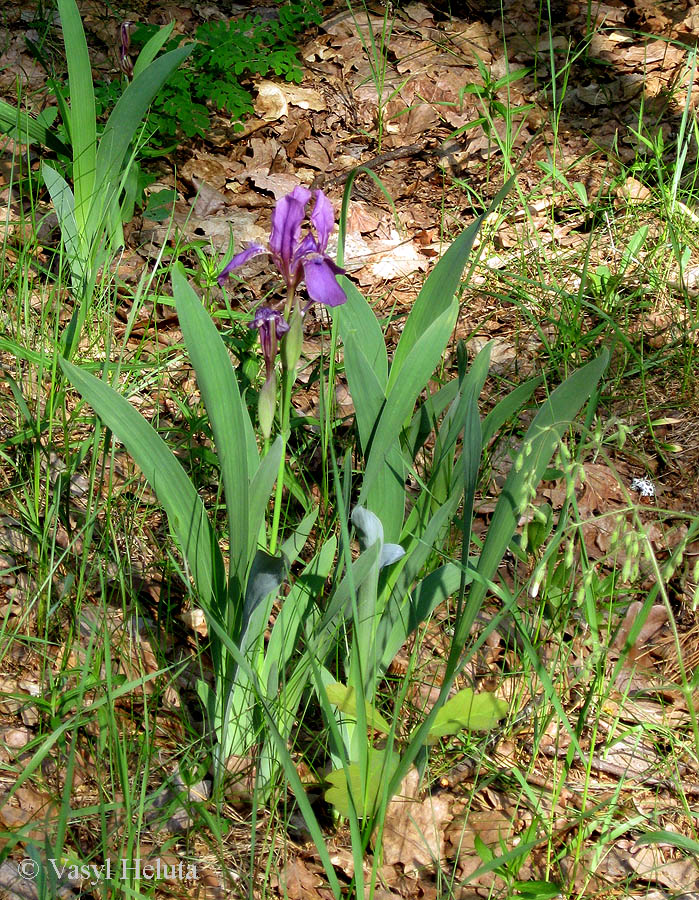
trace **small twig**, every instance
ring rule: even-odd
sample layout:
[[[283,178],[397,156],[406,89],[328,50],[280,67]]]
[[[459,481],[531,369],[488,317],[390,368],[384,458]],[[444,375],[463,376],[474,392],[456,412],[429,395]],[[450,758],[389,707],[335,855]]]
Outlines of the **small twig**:
[[[620,778],[625,778],[628,785],[635,787],[660,787],[676,793],[682,792],[690,796],[699,796],[699,783],[688,782],[683,779],[675,782],[669,779],[650,776],[643,776],[635,778],[630,778],[628,769],[623,766],[602,759],[596,756],[592,756],[589,761],[591,767],[597,771]],[[564,757],[567,753],[567,748],[558,748],[551,746],[540,746],[539,751],[548,757]]]
[[[401,148],[380,153],[340,175],[327,179],[325,173],[319,173],[312,182],[311,189],[326,187],[343,184],[349,177],[352,172],[359,168],[364,168],[374,170],[381,167],[388,162],[417,155],[425,150],[429,146],[429,141],[424,140]]]

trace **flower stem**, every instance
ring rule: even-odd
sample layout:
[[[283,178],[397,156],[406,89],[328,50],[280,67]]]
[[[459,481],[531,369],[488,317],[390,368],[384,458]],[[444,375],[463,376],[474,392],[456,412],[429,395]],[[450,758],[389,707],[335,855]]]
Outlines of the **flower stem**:
[[[269,549],[271,556],[276,554],[280,522],[287,445],[290,432],[290,412],[292,388],[295,380],[297,359],[293,353],[290,359],[285,351],[289,348],[286,343],[290,335],[286,334],[284,338],[281,355],[282,363],[280,416],[280,434],[282,441],[282,448],[276,484]],[[291,287],[288,293],[285,312],[290,321],[293,307],[295,289]],[[292,341],[295,336],[292,330]]]
[[[280,434],[282,441],[282,447],[276,484],[269,552],[272,556],[276,553],[280,521],[282,496],[284,484],[284,473],[286,461],[286,451],[290,428],[290,415],[291,393],[295,373],[282,370],[282,390],[280,414],[281,422]]]
[[[332,315],[330,348],[329,353],[327,391],[323,397],[323,389],[324,385],[321,378],[321,401],[324,401],[324,426],[321,437],[322,475],[322,494],[326,509],[328,508],[329,487],[328,445],[332,435],[333,422],[335,403],[335,386],[338,337],[338,315]]]
[[[282,451],[279,464],[276,487],[269,551],[273,557],[276,553],[281,511],[281,506],[284,478],[284,473],[286,458],[287,432],[283,428],[281,433],[282,443]]]

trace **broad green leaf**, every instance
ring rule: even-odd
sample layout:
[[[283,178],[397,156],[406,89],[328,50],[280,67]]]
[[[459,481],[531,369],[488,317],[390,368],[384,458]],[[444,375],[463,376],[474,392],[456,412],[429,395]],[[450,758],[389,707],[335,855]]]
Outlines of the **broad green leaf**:
[[[358,818],[362,819],[374,816],[381,806],[385,787],[395,771],[400,758],[397,753],[369,748],[367,752],[367,769],[363,770],[359,763],[352,762],[345,768],[333,770],[325,780],[332,786],[325,791],[325,799],[334,806],[339,814],[350,818],[353,804]],[[387,802],[391,799],[389,795]]]
[[[61,155],[70,156],[70,149],[54,135],[48,126],[36,120],[27,113],[12,106],[5,101],[0,99],[0,132],[16,137],[19,142],[25,144],[38,143]]]
[[[311,608],[322,593],[333,564],[337,547],[337,538],[331,537],[324,543],[319,551],[294,581],[287,596],[283,598],[281,608],[275,620],[266,650],[261,676],[262,684],[266,685],[271,698],[276,695],[280,678],[284,677],[287,663],[291,655],[296,651],[301,628],[311,613]],[[285,688],[282,700],[286,709],[291,708],[292,716],[300,697],[300,693],[290,698],[288,689]]]
[[[344,360],[349,389],[355,409],[355,414],[362,451],[366,456],[377,421],[385,403],[384,387],[369,363],[355,335],[349,334],[344,342]]]
[[[85,235],[90,208],[99,189],[100,194],[107,186],[101,180],[96,182],[97,169],[96,162],[97,151],[96,142],[96,113],[91,65],[81,17],[75,0],[58,0],[58,4],[68,69],[71,118],[71,137],[73,160],[73,179],[75,202],[75,217],[79,234]]]
[[[259,463],[250,483],[249,494],[249,533],[248,556],[252,554],[259,534],[263,526],[265,514],[269,504],[273,486],[278,476],[280,460],[283,450],[281,437],[279,435],[270,447],[267,453]],[[318,510],[314,510],[309,514],[314,520]]]
[[[508,711],[508,704],[491,693],[483,693],[475,694],[470,687],[460,691],[446,702],[438,712],[429,730],[429,742],[433,743],[442,737],[464,731],[490,731],[497,725],[498,721],[506,716]]]
[[[259,521],[253,529],[250,520],[250,468],[257,469],[257,450],[247,409],[242,399],[228,352],[216,328],[201,302],[178,267],[172,269],[173,294],[181,328],[212,429],[225,493],[229,524],[230,556],[231,562],[229,579],[232,587],[241,597],[251,556],[256,544],[259,531]],[[259,509],[259,496],[255,502]]]
[[[70,187],[62,176],[51,166],[47,162],[42,162],[42,174],[44,182],[49,192],[59,224],[66,253],[73,276],[76,282],[82,278],[86,263],[84,256],[82,244],[76,223],[74,197]]]
[[[356,692],[354,687],[335,682],[325,687],[329,702],[352,719],[357,720],[357,713]],[[375,709],[369,701],[365,699],[364,703],[367,727],[384,734],[390,734],[391,727],[384,717]]]
[[[564,890],[562,886],[556,883],[540,881],[514,881],[512,886],[516,890],[518,899],[520,897],[524,900],[554,900],[558,897],[563,895]]]
[[[430,378],[442,355],[455,323],[459,305],[453,300],[447,309],[426,329],[412,349],[410,364],[390,390],[370,445],[359,503],[368,507],[382,517],[386,541],[397,542],[402,526],[403,507],[396,509],[394,496],[387,493],[384,485],[374,485],[380,472],[391,484],[403,486],[403,458],[388,457],[398,443],[399,436],[414,407],[417,397]],[[395,506],[389,508],[387,501],[389,496]]]
[[[133,77],[136,78],[146,69],[155,58],[162,47],[170,37],[174,28],[175,20],[173,19],[170,23],[161,27],[145,44],[139,54],[134,64],[133,73]]]
[[[105,126],[96,155],[96,178],[101,194],[95,201],[90,212],[89,234],[97,234],[106,210],[115,198],[120,176],[120,172],[131,143],[144,119],[147,109],[158,91],[167,79],[191,51],[192,44],[168,52],[153,62],[129,84],[113,109]]]
[[[376,378],[382,391],[385,391],[388,377],[388,360],[385,340],[379,323],[375,313],[351,280],[344,276],[340,276],[339,281],[347,297],[346,303],[339,307],[337,311],[340,336],[344,345],[354,342],[361,349],[369,369]],[[351,385],[351,376],[356,373],[345,363],[348,380]]]
[[[137,411],[109,385],[62,359],[60,364],[67,378],[89,403],[103,422],[123,444],[143,473],[166,512],[172,529],[182,549],[195,583],[205,614],[223,621],[225,599],[225,578],[223,560],[204,506],[181,465],[163,440]]]
[[[412,356],[414,347],[432,324],[450,308],[458,288],[464,268],[476,237],[485,216],[480,216],[454,241],[429,275],[413,305],[395,351],[388,381],[389,389],[394,387],[409,358],[412,366]]]
[[[259,548],[252,563],[247,583],[242,619],[241,634],[233,636],[243,653],[250,647],[262,640],[270,616],[272,604],[277,592],[288,572],[287,562],[283,557],[274,556]]]

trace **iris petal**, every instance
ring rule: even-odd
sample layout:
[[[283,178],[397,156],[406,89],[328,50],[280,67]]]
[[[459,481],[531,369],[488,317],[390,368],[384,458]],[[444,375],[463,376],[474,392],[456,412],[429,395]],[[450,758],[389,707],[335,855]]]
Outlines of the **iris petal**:
[[[235,255],[226,265],[217,278],[219,286],[222,286],[225,281],[233,270],[245,264],[251,258],[262,253],[268,253],[265,248],[258,244],[251,244],[247,249]]]
[[[291,193],[281,198],[277,203],[272,215],[272,224],[269,245],[276,262],[285,278],[289,284],[294,254],[298,245],[301,225],[305,217],[305,208],[311,196],[311,191],[302,186],[297,186]]]
[[[335,276],[344,271],[327,257],[317,255],[305,258],[302,262],[307,290],[311,301],[321,303],[333,307],[343,304],[346,300],[346,295],[338,283]]]
[[[322,191],[318,190],[316,193],[316,200],[314,208],[310,218],[311,223],[318,237],[318,249],[321,254],[325,252],[330,234],[334,226],[334,213],[332,205],[330,201]]]
[[[320,253],[319,247],[314,236],[309,233],[302,240],[298,246],[294,254],[294,269],[297,266],[299,261],[304,257]]]

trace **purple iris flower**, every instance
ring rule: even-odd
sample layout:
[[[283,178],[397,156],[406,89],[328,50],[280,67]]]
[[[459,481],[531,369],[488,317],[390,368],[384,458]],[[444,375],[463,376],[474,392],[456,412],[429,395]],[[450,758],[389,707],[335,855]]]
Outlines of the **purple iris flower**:
[[[305,280],[307,291],[311,301],[334,307],[346,302],[346,295],[334,277],[345,272],[326,255],[327,242],[334,225],[334,212],[329,200],[320,189],[315,192],[315,204],[310,217],[311,230],[301,239],[300,233],[312,192],[303,186],[297,186],[293,191],[279,200],[272,214],[272,224],[268,250],[258,244],[253,244],[230,260],[218,277],[218,282],[221,286],[232,271],[241,266],[254,256],[264,253],[270,254],[287,285],[288,297],[292,297],[301,280]]]
[[[259,307],[256,311],[254,319],[249,325],[250,328],[258,328],[261,346],[265,363],[267,380],[274,375],[274,363],[276,356],[278,339],[289,331],[289,325],[281,313],[268,307]]]

